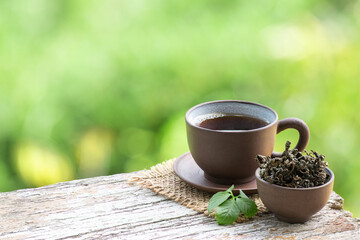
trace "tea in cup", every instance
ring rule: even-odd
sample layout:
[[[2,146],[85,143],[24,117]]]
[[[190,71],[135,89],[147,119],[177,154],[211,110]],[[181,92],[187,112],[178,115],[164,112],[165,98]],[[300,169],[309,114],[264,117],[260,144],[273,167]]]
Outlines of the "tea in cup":
[[[310,134],[309,129],[303,120],[296,118],[287,118],[282,120],[278,120],[278,115],[274,110],[267,106],[256,103],[246,101],[228,100],[222,100],[203,103],[193,107],[187,111],[185,116],[187,132],[187,136],[190,152],[197,165],[204,171],[204,175],[209,181],[221,184],[239,184],[252,181],[255,177],[255,171],[258,167],[258,163],[254,160],[258,154],[266,156],[280,154],[273,152],[276,134],[291,127],[299,131],[299,140],[296,147],[299,151],[304,150],[308,143]]]

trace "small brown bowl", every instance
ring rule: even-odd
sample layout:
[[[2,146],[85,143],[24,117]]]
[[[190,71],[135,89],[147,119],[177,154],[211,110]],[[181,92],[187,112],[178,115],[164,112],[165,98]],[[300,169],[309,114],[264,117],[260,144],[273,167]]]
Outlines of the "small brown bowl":
[[[320,186],[308,188],[293,188],[285,187],[269,183],[261,178],[259,174],[259,167],[255,173],[258,193],[263,203],[279,220],[290,223],[303,223],[309,220],[312,216],[323,208],[326,204],[330,197],[330,195],[333,189],[334,175],[332,171],[328,168],[324,169],[330,177],[329,181]]]

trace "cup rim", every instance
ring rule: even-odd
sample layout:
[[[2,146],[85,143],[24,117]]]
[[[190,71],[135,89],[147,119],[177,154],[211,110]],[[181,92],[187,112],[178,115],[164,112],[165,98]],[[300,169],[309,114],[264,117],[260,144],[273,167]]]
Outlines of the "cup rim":
[[[260,168],[257,168],[255,172],[255,178],[259,181],[264,184],[268,187],[276,188],[280,189],[296,191],[309,191],[327,187],[329,185],[334,181],[334,174],[330,168],[326,167],[325,170],[330,176],[330,179],[325,184],[313,187],[305,188],[294,188],[282,186],[270,183],[261,178],[259,174]]]
[[[194,106],[187,111],[185,115],[185,119],[188,124],[195,128],[211,132],[232,133],[251,132],[255,132],[263,130],[271,127],[278,122],[278,114],[271,108],[262,104],[257,103],[249,101],[235,100],[216,100],[214,101],[210,101],[202,103],[199,104]],[[190,114],[193,110],[208,104],[217,103],[243,103],[247,104],[256,105],[266,109],[272,112],[275,116],[275,120],[267,125],[263,127],[247,130],[215,130],[201,127],[194,124],[190,121],[189,120],[189,116]]]

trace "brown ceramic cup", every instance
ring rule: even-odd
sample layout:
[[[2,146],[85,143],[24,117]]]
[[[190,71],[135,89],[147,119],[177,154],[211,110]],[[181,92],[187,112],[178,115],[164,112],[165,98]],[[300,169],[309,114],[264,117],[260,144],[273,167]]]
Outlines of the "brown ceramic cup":
[[[301,151],[305,149],[309,140],[309,130],[304,121],[296,118],[288,118],[278,121],[278,116],[276,112],[269,107],[256,103],[244,101],[230,100],[222,100],[203,103],[191,108],[185,115],[188,145],[192,156],[197,164],[204,172],[205,177],[210,181],[221,184],[239,184],[252,181],[255,177],[255,170],[259,167],[254,157],[259,154],[267,156],[271,155],[275,156],[280,154],[273,152],[276,134],[288,128],[295,128],[299,133],[299,140],[295,148]],[[226,115],[237,115],[253,117],[267,122],[268,124],[264,127],[248,130],[214,130],[205,128],[198,126],[201,122],[209,118],[215,118]]]
[[[309,220],[312,216],[323,208],[329,200],[332,190],[333,190],[334,176],[333,172],[328,167],[325,170],[329,177],[329,181],[322,185],[308,188],[290,188],[268,183],[260,177],[258,168],[256,171],[256,179],[259,196],[264,204],[270,211],[274,213],[277,218],[282,221],[292,223],[303,223]]]

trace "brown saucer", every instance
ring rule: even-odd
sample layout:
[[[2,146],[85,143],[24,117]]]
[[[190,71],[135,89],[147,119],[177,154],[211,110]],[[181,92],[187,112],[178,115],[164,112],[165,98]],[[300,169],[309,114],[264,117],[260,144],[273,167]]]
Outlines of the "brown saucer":
[[[190,185],[201,190],[208,192],[212,192],[214,193],[227,190],[231,185],[221,184],[215,183],[208,180],[204,177],[204,171],[197,165],[189,151],[176,159],[173,165],[174,170],[177,175],[184,181]],[[253,193],[257,193],[256,179],[249,182],[240,184],[236,184],[233,191],[236,193],[240,188],[245,194]]]

